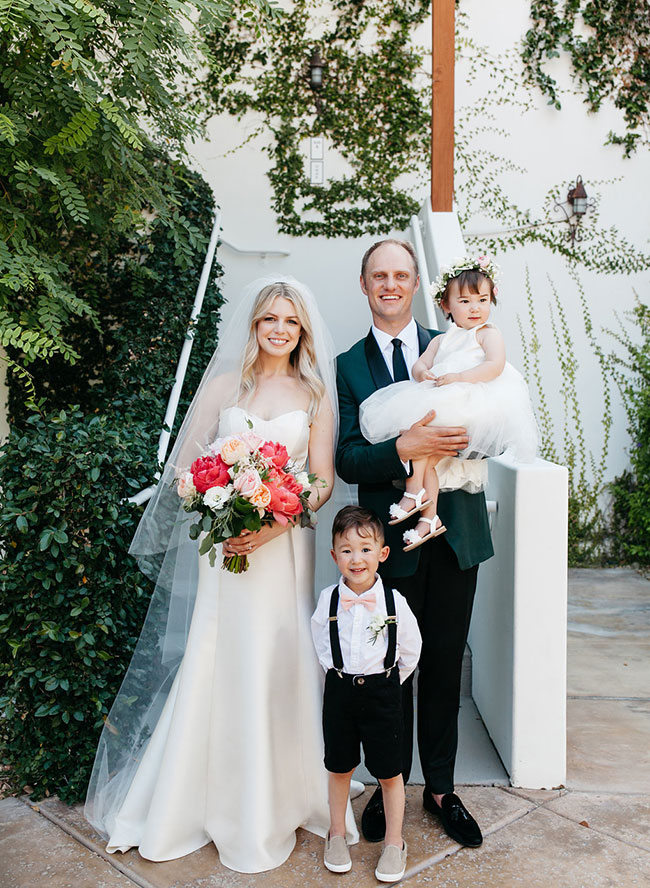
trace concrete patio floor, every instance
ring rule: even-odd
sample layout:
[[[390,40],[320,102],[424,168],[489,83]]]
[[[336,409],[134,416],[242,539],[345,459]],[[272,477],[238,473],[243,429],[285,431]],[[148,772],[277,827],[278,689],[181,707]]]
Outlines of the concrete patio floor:
[[[501,785],[461,785],[457,791],[482,825],[486,841],[478,850],[465,849],[450,840],[421,806],[421,786],[408,787],[405,834],[409,847],[408,869],[401,885],[452,888],[628,888],[650,885],[650,583],[629,570],[571,570],[569,591],[568,748],[568,787],[544,790],[518,789]],[[286,865],[267,873],[245,876],[223,868],[212,845],[182,859],[157,865],[141,859],[136,850],[123,855],[106,855],[101,841],[84,820],[79,807],[69,809],[55,798],[31,805],[26,797],[0,801],[0,888],[126,888],[135,884],[144,888],[248,888],[252,886],[377,886],[373,873],[380,847],[363,842],[352,849],[353,869],[346,875],[331,875],[322,866],[322,840],[299,830],[296,848]],[[363,796],[353,803],[358,820],[365,801]]]

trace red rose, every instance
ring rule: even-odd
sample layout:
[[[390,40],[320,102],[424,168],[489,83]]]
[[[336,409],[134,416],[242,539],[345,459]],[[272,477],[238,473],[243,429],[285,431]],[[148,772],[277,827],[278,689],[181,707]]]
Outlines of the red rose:
[[[225,487],[231,480],[228,469],[230,469],[218,454],[217,456],[199,457],[192,465],[190,470],[192,474],[195,487],[198,492],[203,493],[213,487]]]
[[[260,453],[266,458],[271,460],[278,469],[283,469],[289,461],[288,452],[285,446],[275,442],[265,442],[260,449]]]
[[[275,519],[279,523],[283,525],[288,524],[288,517],[300,514],[303,509],[302,505],[297,495],[283,487],[279,488],[272,484],[268,483],[266,485],[271,494],[271,499],[268,509],[272,512]]]

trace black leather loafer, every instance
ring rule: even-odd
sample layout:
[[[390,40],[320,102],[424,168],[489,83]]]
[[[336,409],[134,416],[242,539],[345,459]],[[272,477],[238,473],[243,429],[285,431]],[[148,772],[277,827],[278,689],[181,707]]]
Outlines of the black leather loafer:
[[[430,791],[425,788],[423,795],[423,807],[430,813],[438,817],[450,838],[462,845],[469,847],[477,847],[481,845],[483,840],[481,831],[476,821],[467,810],[457,795],[450,793],[443,796],[441,806],[437,805]]]
[[[375,843],[383,841],[385,837],[386,825],[381,786],[377,788],[364,809],[361,820],[361,827],[362,833],[365,839],[370,842]]]

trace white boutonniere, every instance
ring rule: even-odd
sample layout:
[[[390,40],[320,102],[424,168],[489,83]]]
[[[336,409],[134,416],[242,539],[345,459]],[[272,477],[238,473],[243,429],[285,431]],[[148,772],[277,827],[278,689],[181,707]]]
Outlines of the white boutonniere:
[[[385,631],[387,626],[392,623],[395,624],[397,621],[395,616],[376,614],[371,619],[369,623],[368,628],[370,635],[370,643],[375,644],[380,635],[385,635]]]

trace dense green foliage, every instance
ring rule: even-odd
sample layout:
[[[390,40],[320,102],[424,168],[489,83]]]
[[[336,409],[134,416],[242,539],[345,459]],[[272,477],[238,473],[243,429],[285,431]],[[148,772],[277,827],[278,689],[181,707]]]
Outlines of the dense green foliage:
[[[650,120],[650,18],[647,0],[531,0],[532,27],[525,36],[522,53],[529,80],[539,86],[557,108],[561,107],[558,83],[545,70],[545,63],[565,52],[569,55],[574,79],[584,94],[584,100],[591,111],[598,111],[606,100],[610,100],[621,111],[624,123],[624,133],[610,133],[609,141],[623,146],[627,156],[641,145],[647,145]]]
[[[611,535],[613,556],[616,560],[641,566],[647,570],[650,566],[650,307],[637,300],[635,307],[628,315],[633,329],[632,335],[625,330],[615,336],[624,349],[624,353],[611,356],[614,371],[626,408],[630,438],[630,468],[612,482],[610,489],[613,499]]]
[[[97,252],[72,270],[70,284],[85,291],[99,326],[81,317],[67,327],[67,337],[80,358],[72,368],[60,354],[31,364],[40,414],[24,406],[24,393],[17,381],[10,382],[11,433],[0,462],[3,505],[0,511],[0,550],[6,555],[0,574],[0,745],[17,787],[30,783],[38,794],[56,791],[67,802],[83,796],[99,732],[128,662],[148,601],[150,586],[127,551],[142,510],[123,501],[153,481],[158,436],[201,269],[203,249],[188,257],[189,270],[177,265],[175,237],[162,220],[154,219],[146,231],[131,238],[112,236],[109,250]],[[176,185],[180,211],[204,241],[209,233],[214,209],[211,192],[199,176],[159,156],[149,162],[161,165]],[[179,411],[181,416],[215,346],[217,313],[221,298],[213,280],[195,331],[193,353]]]
[[[257,35],[237,16],[209,39],[211,72],[206,83],[217,112],[227,111],[239,118],[252,111],[271,137],[266,149],[271,161],[269,177],[274,190],[274,205],[280,231],[295,235],[356,236],[364,233],[381,234],[394,227],[405,228],[419,204],[397,181],[402,174],[419,171],[429,152],[429,116],[426,97],[426,82],[418,82],[423,56],[412,44],[412,30],[428,16],[429,0],[335,0],[331,5],[320,0],[295,0],[288,14],[271,22]],[[303,158],[304,141],[312,136],[325,136],[328,144],[339,151],[350,171],[321,185],[311,184]],[[308,83],[308,63],[317,45],[327,63],[322,91],[317,96]]]
[[[148,601],[149,584],[126,553],[141,511],[120,501],[149,483],[153,471],[152,438],[143,424],[124,425],[118,417],[84,415],[78,408],[43,417],[33,413],[20,432],[12,434],[0,459],[4,503],[0,515],[0,547],[9,555],[2,570],[2,601],[0,617],[0,740],[5,761],[9,763],[17,785],[31,784],[39,794],[55,791],[66,801],[83,797],[99,728],[130,657]]]
[[[183,157],[187,140],[200,129],[200,108],[190,100],[181,84],[193,82],[200,67],[202,41],[211,28],[222,25],[232,6],[231,0],[204,0],[200,3],[177,0],[110,0],[97,6],[88,0],[13,2],[1,0],[0,5],[0,327],[0,345],[12,348],[13,369],[26,377],[24,368],[36,357],[60,356],[72,363],[80,354],[67,338],[67,324],[77,317],[99,326],[98,316],[83,287],[78,286],[80,266],[99,253],[106,262],[117,235],[132,236],[146,227],[145,209],[167,226],[174,242],[175,261],[188,268],[202,235],[182,212],[178,193],[163,164],[151,165],[151,152],[163,148],[166,155]],[[246,0],[244,15],[269,7],[266,0]]]

